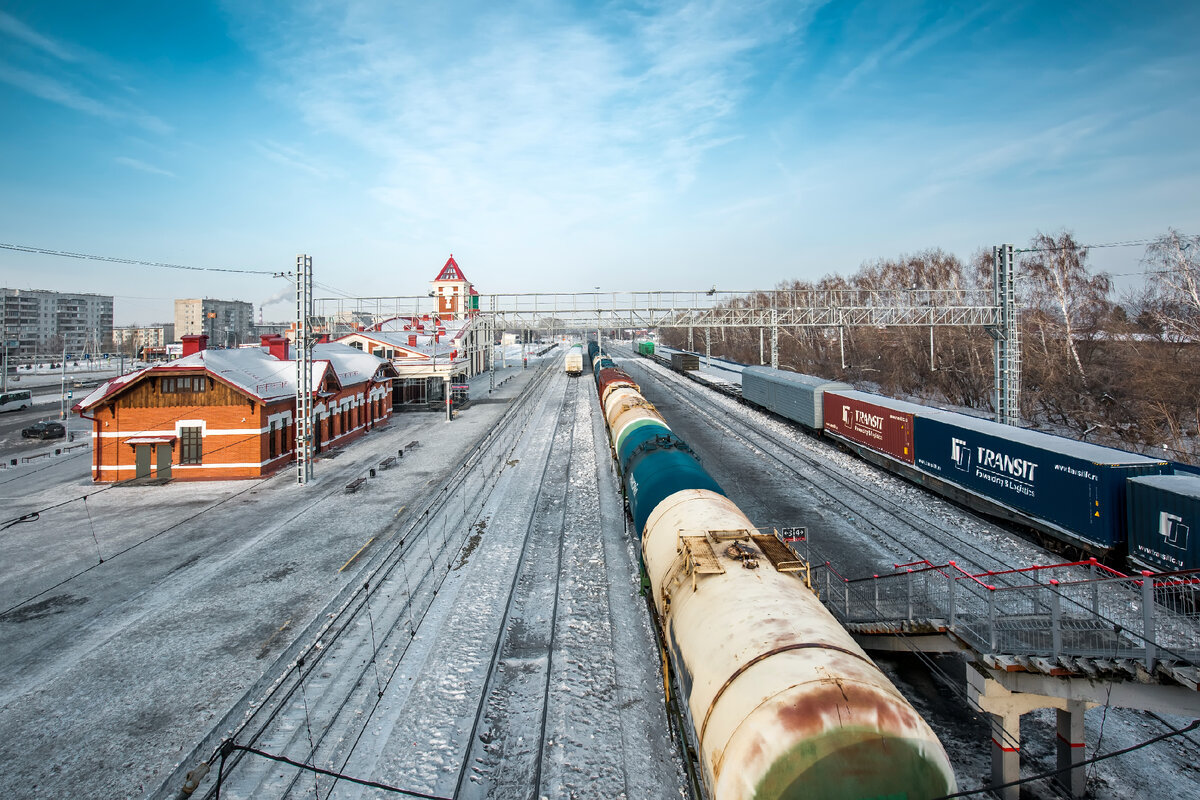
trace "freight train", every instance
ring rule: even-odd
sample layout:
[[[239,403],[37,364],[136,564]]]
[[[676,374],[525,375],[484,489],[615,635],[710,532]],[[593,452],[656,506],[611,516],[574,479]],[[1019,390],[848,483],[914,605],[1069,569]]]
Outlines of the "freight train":
[[[945,751],[931,729],[799,577],[800,562],[775,534],[760,532],[701,465],[695,454],[673,431],[630,376],[592,348],[588,348],[612,450],[622,480],[665,651],[677,680],[686,724],[690,728],[706,793],[713,800],[730,800],[805,797],[935,797],[955,792],[955,778]]]
[[[1049,544],[1116,561],[1126,558],[1134,567],[1166,571],[1200,568],[1200,536],[1190,536],[1200,522],[1200,475],[1174,475],[1171,462],[854,390],[840,381],[750,365],[742,370],[741,397],[746,403],[772,412],[833,440],[867,460],[964,505],[1038,531]]]

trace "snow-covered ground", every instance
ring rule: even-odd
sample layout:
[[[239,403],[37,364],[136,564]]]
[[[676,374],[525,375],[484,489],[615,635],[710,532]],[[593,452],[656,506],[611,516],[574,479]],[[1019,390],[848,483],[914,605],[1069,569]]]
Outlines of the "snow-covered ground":
[[[242,723],[274,684],[296,673],[297,654],[326,652],[278,717],[294,725],[274,739],[302,756],[314,747],[345,772],[447,796],[461,785],[464,796],[528,795],[540,763],[542,796],[679,797],[686,789],[663,713],[658,654],[636,579],[636,554],[628,537],[592,380],[562,377],[560,349],[545,356],[554,377],[533,392],[537,413],[501,432],[505,455],[495,460],[484,439],[537,375],[537,360],[522,370],[519,347],[509,348],[507,370],[472,380],[473,404],[448,424],[440,413],[408,413],[316,463],[316,483],[297,488],[289,470],[267,480],[111,488],[90,483],[86,457],[64,456],[0,473],[0,522],[35,513],[0,536],[0,750],[0,797],[172,797],[184,772],[225,732]],[[1002,564],[1029,559],[1031,545],[742,405],[718,397],[728,416],[718,424],[647,380],[644,389],[728,492],[756,522],[809,525],[817,560],[832,559],[846,573],[863,574],[930,546],[908,526],[891,525],[875,510],[842,506],[779,468],[771,443],[737,444],[725,429],[730,425],[784,439],[938,523],[975,534]],[[944,739],[964,790],[989,784],[988,724],[952,689],[964,669],[959,656],[936,658],[941,676],[913,657],[878,657],[878,661]],[[1089,788],[1098,799],[1159,795],[1200,799],[1194,733],[1089,767]],[[1087,713],[1088,755],[1132,746],[1166,730],[1154,717],[1099,706]],[[1054,714],[1041,710],[1022,720],[1025,774],[1054,766]],[[321,630],[370,581],[369,610],[345,618],[359,646],[342,654]],[[275,764],[279,782],[229,784],[230,796],[267,784],[311,796],[315,781]],[[449,466],[473,451],[493,467],[448,488]],[[350,496],[341,487],[403,446],[405,457]],[[319,777],[320,796],[375,797],[369,790]],[[319,701],[349,674],[345,708],[322,711]],[[576,391],[574,420],[558,410]],[[394,552],[398,566],[386,576],[379,571]],[[617,356],[632,372],[647,361]],[[569,453],[552,445],[566,435],[574,443]]]
[[[508,404],[501,402],[473,406],[447,425],[440,413],[404,413],[346,448],[329,453],[316,462],[314,484],[298,488],[289,469],[261,481],[203,482],[131,487],[92,484],[86,450],[0,472],[0,524],[27,515],[31,518],[6,528],[0,540],[0,708],[1,797],[133,797],[157,787],[178,760],[186,756],[337,593],[356,579],[354,566],[365,562],[381,544],[376,535],[410,506],[494,424]],[[343,493],[344,484],[415,439],[423,443],[353,496]],[[516,367],[498,375],[497,399],[514,398],[536,370]],[[484,375],[476,395],[486,396],[490,376]],[[365,545],[365,552],[346,571],[338,572]]]

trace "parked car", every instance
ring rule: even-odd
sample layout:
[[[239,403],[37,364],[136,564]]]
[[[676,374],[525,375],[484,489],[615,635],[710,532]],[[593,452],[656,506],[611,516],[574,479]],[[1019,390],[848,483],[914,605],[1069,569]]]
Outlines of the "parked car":
[[[42,439],[61,438],[65,436],[66,431],[65,427],[61,423],[50,421],[40,421],[22,430],[22,437],[27,438],[38,438]]]

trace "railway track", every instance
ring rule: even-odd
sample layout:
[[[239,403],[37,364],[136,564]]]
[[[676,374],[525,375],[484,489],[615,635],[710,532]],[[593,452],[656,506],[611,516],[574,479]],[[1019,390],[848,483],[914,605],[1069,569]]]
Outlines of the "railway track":
[[[723,403],[737,401],[716,399],[705,392],[689,391],[692,382],[681,386],[682,379],[659,365],[662,370],[642,369],[676,400],[707,419],[727,437],[739,441],[786,473],[803,482],[825,503],[841,508],[901,564],[922,558],[938,564],[954,560],[967,571],[1006,570],[1018,566],[1004,561],[993,552],[976,544],[978,536],[1009,536],[1005,531],[958,511],[953,525],[892,500],[878,490],[829,468],[829,452],[817,452],[827,448],[814,442],[810,448],[776,435],[763,428],[749,427]],[[1044,552],[1011,539],[1023,552],[1028,551],[1028,564],[1044,556]],[[886,480],[904,484],[897,478],[887,476]],[[970,537],[960,533],[964,527],[971,531]]]
[[[548,368],[508,411],[502,421],[423,502],[403,526],[394,522],[381,533],[384,551],[359,574],[362,580],[335,599],[266,676],[205,739],[195,753],[159,791],[158,797],[175,796],[185,767],[196,762],[221,763],[222,788],[212,772],[195,795],[207,798],[309,795],[324,796],[320,779],[293,769],[281,770],[272,762],[247,756],[246,750],[226,750],[225,742],[253,748],[334,770],[344,766],[347,744],[360,740],[401,660],[409,651],[438,591],[476,529],[484,504],[502,475],[510,455],[534,417],[536,402],[554,370]],[[324,779],[328,789],[333,779]]]
[[[547,456],[520,547],[519,560],[510,586],[500,629],[506,633],[496,639],[488,667],[486,686],[481,693],[468,740],[469,750],[460,767],[454,797],[520,796],[527,791],[538,797],[542,783],[547,718],[562,579],[562,556],[567,524],[568,481],[553,481],[552,476],[562,473],[570,476],[575,446],[575,423],[580,399],[579,382],[571,380],[558,410]]]
[[[396,532],[389,542],[396,552],[365,570],[359,589],[327,610],[325,623],[300,653],[279,663],[271,690],[242,703],[220,738],[239,747],[214,750],[214,769],[196,797],[217,797],[215,773],[221,772],[220,798],[350,798],[386,796],[353,780],[372,781],[411,796],[520,799],[568,795],[678,797],[684,780],[666,728],[661,699],[644,690],[658,687],[658,665],[647,620],[641,619],[643,641],[631,643],[630,608],[641,612],[629,557],[602,519],[608,475],[597,462],[597,402],[591,381],[568,379],[553,367],[524,394],[528,408],[509,421],[457,477],[456,486],[423,512],[418,526]],[[613,589],[625,575],[625,600]],[[614,617],[613,602],[625,603]]]

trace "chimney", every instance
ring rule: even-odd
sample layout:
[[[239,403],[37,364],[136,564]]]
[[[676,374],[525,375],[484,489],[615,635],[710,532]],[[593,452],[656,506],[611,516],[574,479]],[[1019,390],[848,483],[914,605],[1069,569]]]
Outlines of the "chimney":
[[[417,344],[417,334],[410,334],[408,338],[408,343],[410,347],[415,347]]]
[[[287,338],[278,334],[264,334],[260,336],[261,344],[267,351],[270,355],[279,360],[284,361],[288,360],[288,342]]]
[[[208,339],[207,335],[185,335],[181,337],[182,345],[182,356],[185,357],[206,349]]]

